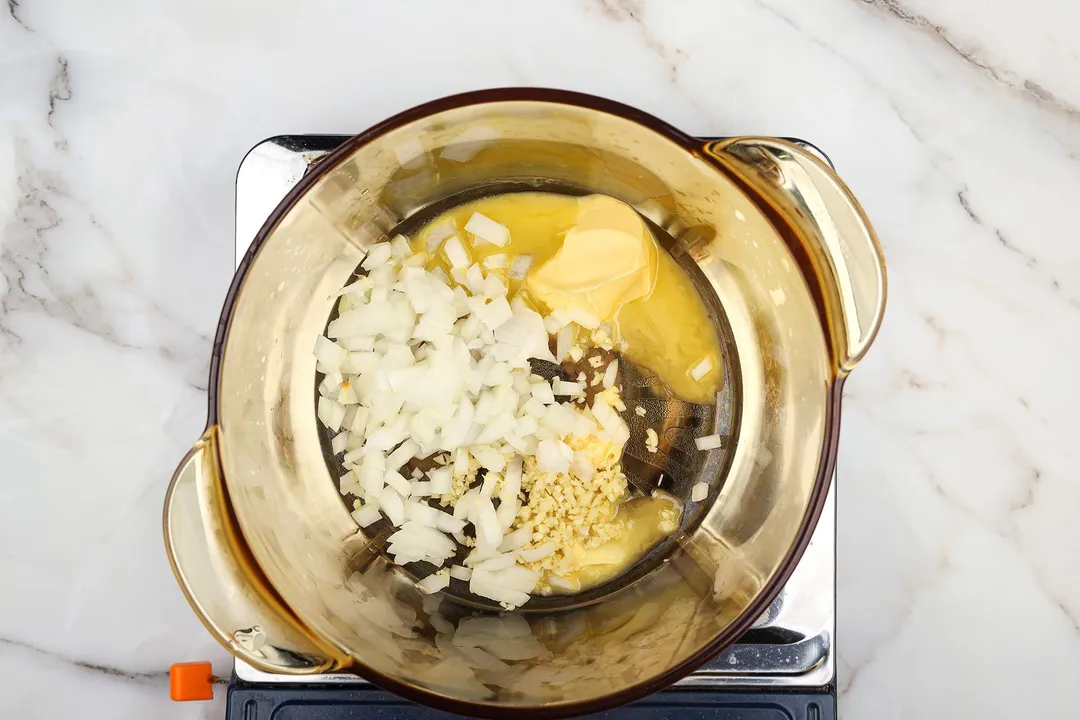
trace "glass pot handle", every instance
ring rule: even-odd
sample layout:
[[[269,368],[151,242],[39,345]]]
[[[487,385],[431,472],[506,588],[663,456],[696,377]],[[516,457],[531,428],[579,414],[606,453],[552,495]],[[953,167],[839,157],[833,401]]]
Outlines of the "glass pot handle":
[[[165,497],[163,524],[166,549],[173,571],[190,605],[210,632],[229,652],[266,673],[307,674],[324,672],[345,665],[343,658],[313,636],[277,598],[251,556],[235,522],[221,478],[219,459],[220,437],[217,426],[211,426],[195,444],[174,473]]]
[[[750,186],[752,194],[764,199],[766,213],[791,229],[804,247],[812,269],[820,277],[826,316],[839,374],[846,374],[858,363],[873,340],[881,324],[886,298],[886,277],[884,260],[878,240],[859,203],[832,169],[816,156],[797,144],[776,138],[756,137],[739,137],[707,143],[703,149],[706,157],[733,176],[736,181]]]

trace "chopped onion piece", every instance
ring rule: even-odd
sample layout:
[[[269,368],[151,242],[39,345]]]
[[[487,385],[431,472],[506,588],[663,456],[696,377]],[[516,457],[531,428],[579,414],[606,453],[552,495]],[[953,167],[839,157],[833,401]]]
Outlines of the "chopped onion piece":
[[[476,513],[477,549],[489,548],[493,549],[498,547],[504,537],[499,525],[495,509],[490,499],[483,498],[476,500]]]
[[[617,378],[618,368],[618,360],[613,360],[606,368],[603,378],[603,384],[604,388],[609,388],[613,387]]]
[[[404,504],[402,499],[398,492],[391,487],[384,487],[378,495],[378,499],[380,508],[393,525],[400,526],[404,521]]]
[[[460,448],[455,451],[454,464],[454,472],[460,475],[464,475],[468,474],[470,464],[468,451],[462,448]]]
[[[538,465],[544,472],[555,473],[568,473],[570,464],[569,461],[564,455],[561,449],[562,443],[556,440],[543,440],[538,443],[536,455]]]
[[[521,280],[525,277],[535,260],[535,255],[524,254],[516,256],[511,264],[508,274],[509,277],[517,280]]]
[[[504,456],[497,450],[489,446],[482,446],[471,449],[470,453],[475,457],[482,467],[486,468],[491,471],[498,472],[504,468],[506,460]]]
[[[474,213],[470,218],[465,226],[465,230],[480,240],[501,247],[506,245],[510,238],[509,228],[479,213]]]
[[[580,582],[572,579],[553,574],[548,574],[546,578],[549,585],[554,589],[566,592],[578,592],[581,588]]]
[[[360,449],[363,453],[358,474],[366,498],[370,499],[377,498],[381,493],[384,486],[385,464],[385,457],[380,453],[374,452],[364,449]]]
[[[449,468],[441,467],[443,468],[435,468],[428,471],[428,477],[430,481],[431,495],[440,496],[450,493],[452,489],[452,474]]]
[[[398,471],[390,470],[381,480],[404,498],[408,498],[409,493],[414,490],[409,485],[407,480]]]
[[[518,497],[520,491],[523,466],[520,458],[514,458],[507,464],[498,496],[500,504],[497,510],[497,515],[501,529],[505,532],[509,530],[521,506]]]
[[[545,381],[532,383],[531,388],[531,393],[534,398],[545,405],[550,405],[555,403],[555,398],[550,384]]]
[[[328,338],[323,336],[319,336],[316,341],[313,353],[317,360],[323,367],[326,373],[338,372],[341,366],[342,362],[346,358],[347,351]]]
[[[354,511],[350,514],[354,520],[360,527],[365,528],[369,527],[380,519],[381,515],[377,506],[368,504]]]
[[[345,410],[344,406],[335,401],[325,397],[320,397],[318,403],[317,413],[319,421],[329,429],[333,431],[339,431],[345,415]]]
[[[691,500],[695,502],[699,502],[703,500],[708,496],[709,490],[709,485],[704,482],[699,482],[692,487],[691,494]]]
[[[363,269],[370,271],[384,264],[391,259],[392,253],[392,249],[388,243],[381,242],[374,245],[370,248],[361,265]]]
[[[451,577],[459,580],[468,581],[471,577],[473,572],[472,568],[470,568],[458,565],[454,565],[449,568],[449,573]]]
[[[646,428],[646,434],[645,445],[648,452],[653,453],[657,452],[658,446],[658,435],[654,428]]]
[[[455,228],[454,222],[449,218],[445,218],[435,224],[429,229],[427,239],[425,245],[426,250],[429,255],[433,255],[443,241],[455,233]]]
[[[508,587],[520,592],[529,593],[534,589],[536,584],[539,579],[539,574],[519,564],[515,564],[507,568],[494,573],[503,587]]]
[[[598,396],[594,400],[592,408],[593,414],[605,431],[609,433],[616,442],[625,442],[629,435],[629,430],[619,414],[609,405]]]
[[[485,277],[479,265],[474,262],[466,271],[466,279],[469,289],[474,296],[482,294],[485,280]]]
[[[505,296],[508,292],[508,287],[494,274],[486,276],[482,289],[482,294],[489,298],[494,298],[500,296]]]
[[[464,269],[470,265],[470,256],[459,238],[455,235],[446,239],[443,245],[443,250],[453,269]]]
[[[554,544],[550,543],[546,543],[535,548],[528,550],[522,550],[518,552],[518,556],[526,563],[532,563],[554,554],[556,549]]]
[[[436,528],[442,532],[453,533],[461,533],[464,529],[465,521],[455,518],[451,515],[442,511],[435,510],[436,514],[435,518],[436,522]]]
[[[479,488],[473,488],[467,492],[454,504],[453,517],[457,519],[462,519],[470,517],[474,506],[479,498]]]
[[[406,439],[401,445],[387,456],[386,463],[388,468],[395,470],[401,467],[414,457],[419,450],[419,445],[412,440]]]
[[[495,485],[501,477],[497,473],[489,472],[484,477],[480,489],[480,495],[482,498],[489,499],[493,497]]]
[[[444,589],[449,585],[450,577],[446,571],[442,570],[427,577],[417,583],[417,587],[425,593],[430,594],[438,592]]]
[[[491,330],[495,330],[513,317],[513,312],[505,298],[500,296],[492,300],[474,312],[485,326]]]
[[[403,502],[404,510],[404,516],[406,521],[415,521],[428,527],[437,528],[437,510],[423,503],[412,500],[406,500]]]
[[[583,395],[585,390],[583,383],[567,382],[557,378],[552,381],[552,388],[554,396],[562,396],[577,397]]]
[[[477,563],[473,566],[473,570],[492,571],[496,571],[505,569],[514,565],[516,561],[513,555],[509,554],[501,554],[488,558]]]
[[[498,547],[498,551],[504,553],[508,553],[518,549],[530,541],[532,534],[532,527],[525,526],[505,535],[502,542]]]
[[[696,382],[712,371],[713,367],[712,361],[709,357],[705,357],[690,371],[690,375]]]
[[[509,260],[506,254],[498,253],[500,254],[493,254],[486,257],[482,260],[482,263],[485,268],[492,269],[498,268],[500,269],[507,268],[509,264]]]
[[[403,260],[411,254],[411,248],[408,239],[403,235],[397,234],[390,241],[392,256],[399,261]]]
[[[694,439],[695,445],[699,451],[705,451],[722,447],[723,440],[721,436],[717,434],[714,434]]]
[[[561,363],[565,360],[573,346],[574,336],[574,330],[572,326],[566,325],[557,332],[556,339],[556,351],[555,355],[557,363]]]

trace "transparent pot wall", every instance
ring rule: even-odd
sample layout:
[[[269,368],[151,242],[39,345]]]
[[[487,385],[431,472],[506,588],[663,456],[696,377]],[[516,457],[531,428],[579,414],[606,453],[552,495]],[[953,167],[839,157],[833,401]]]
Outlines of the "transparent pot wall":
[[[836,376],[821,318],[799,265],[764,212],[719,169],[706,151],[622,117],[571,105],[513,100],[446,110],[379,135],[330,168],[285,216],[256,255],[236,299],[217,388],[222,471],[229,500],[252,556],[277,597],[342,666],[399,689],[404,686],[463,701],[516,706],[588,702],[654,680],[709,648],[758,597],[797,539],[820,476],[829,401]],[[728,325],[727,381],[708,429],[726,437],[712,465],[714,492],[698,516],[687,518],[668,557],[640,579],[582,607],[492,617],[490,629],[507,641],[500,660],[455,645],[452,632],[475,609],[444,593],[423,599],[407,573],[388,564],[380,553],[383,537],[367,538],[354,524],[327,466],[317,430],[313,346],[334,307],[335,298],[370,246],[427,205],[484,187],[496,191],[506,183],[604,193],[628,202],[676,240],[670,251],[692,273],[712,307],[722,306]]]

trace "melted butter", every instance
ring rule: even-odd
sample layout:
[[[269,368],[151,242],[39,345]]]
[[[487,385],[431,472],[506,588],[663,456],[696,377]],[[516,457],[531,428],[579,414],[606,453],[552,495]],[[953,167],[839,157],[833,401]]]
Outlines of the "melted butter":
[[[564,310],[581,310],[603,322],[614,321],[621,308],[632,301],[648,297],[653,291],[656,281],[659,251],[656,242],[640,217],[629,205],[605,196],[595,195],[579,199],[577,224],[566,232],[561,246],[548,261],[530,271],[526,285],[531,296],[545,305],[549,311]]]
[[[636,212],[623,203],[604,196],[575,197],[553,193],[527,192],[491,196],[450,209],[420,230],[413,238],[415,250],[422,250],[431,231],[449,219],[476,262],[497,254],[535,256],[522,296],[537,310],[550,313],[552,303],[559,307],[581,306],[604,320],[613,320],[616,334],[629,345],[624,354],[635,364],[655,372],[677,397],[691,402],[712,403],[723,373],[718,336],[704,304],[686,273],[659,247]],[[511,240],[503,247],[483,243],[471,247],[463,227],[476,211],[509,228]],[[706,357],[711,361],[712,370],[698,381],[689,372]],[[429,269],[439,266],[449,274],[449,266],[441,252],[429,260]],[[509,279],[511,296],[523,289],[524,281]]]
[[[644,555],[672,532],[672,527],[666,523],[677,522],[682,510],[680,503],[669,495],[658,493],[651,497],[638,497],[630,499],[620,506],[614,520],[620,527],[614,538],[594,548],[575,548],[574,563],[579,568],[565,578],[585,589],[600,584],[620,574]]]

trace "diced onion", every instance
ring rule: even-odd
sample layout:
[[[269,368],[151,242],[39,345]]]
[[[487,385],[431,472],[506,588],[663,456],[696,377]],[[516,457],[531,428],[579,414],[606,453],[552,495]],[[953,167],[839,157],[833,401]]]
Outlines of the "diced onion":
[[[583,384],[574,382],[567,382],[557,378],[552,383],[552,389],[555,396],[562,396],[577,397],[583,395],[585,389]]]
[[[428,471],[428,475],[431,485],[431,494],[438,496],[450,493],[452,488],[452,474],[450,468],[436,468]]]
[[[384,482],[388,487],[393,488],[401,497],[408,497],[411,493],[411,487],[409,483],[400,473],[395,470],[389,470],[384,477]]]
[[[495,509],[490,499],[480,498],[476,503],[476,509],[477,548],[497,548],[502,541],[504,535],[499,525]]]
[[[505,535],[502,542],[498,547],[498,551],[504,553],[508,553],[518,549],[530,541],[532,534],[532,527],[522,527]]]
[[[691,500],[695,502],[699,502],[705,499],[709,493],[709,485],[704,482],[698,482],[692,487],[691,494]]]
[[[388,468],[393,469],[399,468],[412,459],[419,450],[419,445],[411,439],[406,439],[401,445],[387,456],[386,463]]]
[[[316,341],[314,352],[315,357],[327,373],[339,371],[342,362],[347,355],[347,351],[329,339],[323,336],[319,336]]]
[[[723,440],[721,436],[717,434],[714,434],[694,439],[695,445],[699,451],[704,451],[719,448],[722,446]]]
[[[698,364],[694,366],[690,372],[691,377],[696,381],[701,379],[710,372],[712,371],[713,367],[712,360],[708,357],[704,357]]]
[[[344,418],[345,412],[344,406],[335,401],[325,397],[320,397],[318,403],[317,414],[320,421],[329,429],[333,431],[338,431]]]
[[[417,583],[417,587],[427,594],[435,593],[444,589],[449,585],[450,577],[448,573],[444,570],[430,575]]]
[[[501,554],[485,559],[474,565],[473,570],[494,571],[502,570],[515,564],[516,560],[512,554]]]
[[[391,259],[392,253],[390,245],[386,243],[377,243],[370,248],[364,260],[361,264],[362,268],[369,271],[383,265]]]
[[[459,238],[455,234],[446,239],[443,245],[443,250],[454,269],[464,269],[470,265],[470,256]]]
[[[445,218],[434,225],[429,229],[425,247],[428,254],[431,255],[435,252],[445,239],[446,239],[455,233],[455,227],[452,219]]]
[[[382,517],[377,507],[370,505],[366,505],[351,513],[353,520],[361,527],[366,528],[378,521]]]
[[[603,378],[603,384],[604,388],[609,388],[613,387],[617,378],[618,368],[618,360],[613,360],[606,368]]]
[[[551,543],[546,543],[535,548],[528,550],[522,550],[518,552],[518,556],[526,563],[532,563],[554,554],[556,547]]]
[[[569,470],[570,462],[564,455],[560,446],[563,444],[555,440],[543,440],[539,442],[536,454],[538,466],[545,472],[554,473],[567,473]]]
[[[566,359],[573,345],[574,337],[574,329],[571,325],[566,325],[557,332],[556,339],[556,362],[561,363]]]
[[[485,242],[501,247],[505,246],[511,237],[508,228],[480,213],[474,213],[470,218],[465,226],[465,230]]]
[[[520,280],[525,277],[535,260],[535,255],[518,255],[512,262],[508,272],[508,276],[513,279]]]
[[[399,526],[404,522],[404,505],[401,497],[396,490],[391,487],[384,487],[378,496],[380,507],[392,524]]]
[[[438,523],[437,516],[439,511],[423,503],[412,500],[407,500],[403,502],[404,508],[404,516],[406,521],[413,520],[428,527],[437,528]]]

